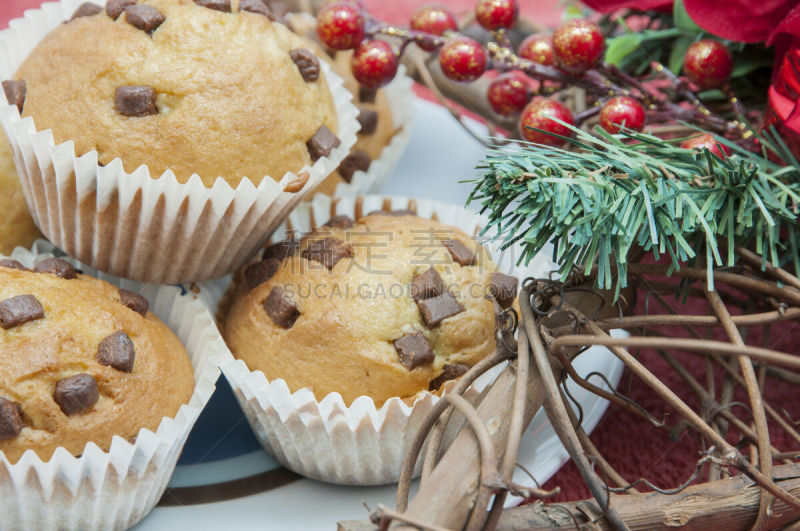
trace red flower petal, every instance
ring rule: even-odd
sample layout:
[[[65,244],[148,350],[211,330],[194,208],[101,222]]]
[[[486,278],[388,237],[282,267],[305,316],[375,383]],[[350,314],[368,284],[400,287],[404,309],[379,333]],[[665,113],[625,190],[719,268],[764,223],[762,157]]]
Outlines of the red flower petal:
[[[683,0],[686,11],[695,22],[704,29],[715,35],[726,39],[744,42],[759,42],[768,39],[773,31],[797,4],[797,0]]]
[[[776,58],[774,74],[775,75],[782,60],[785,53],[791,48],[797,48],[800,44],[800,3],[791,10],[770,35],[766,45],[774,45],[776,50]]]
[[[673,0],[583,0],[584,4],[597,11],[607,13],[626,8],[644,11],[650,10],[667,11],[671,11]]]

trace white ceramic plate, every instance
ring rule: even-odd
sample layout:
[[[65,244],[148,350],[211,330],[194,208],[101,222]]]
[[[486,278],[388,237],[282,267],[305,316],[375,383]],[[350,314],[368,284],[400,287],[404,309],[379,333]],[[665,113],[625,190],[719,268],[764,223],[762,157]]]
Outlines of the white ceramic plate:
[[[337,521],[367,518],[368,513],[364,506],[374,507],[379,503],[394,507],[395,487],[342,487],[299,478],[284,469],[258,445],[226,382],[221,378],[217,391],[192,432],[178,467],[170,483],[170,488],[160,506],[136,527],[139,531],[184,528],[200,530],[243,529],[282,529],[324,530],[335,529]],[[386,183],[374,192],[390,195],[408,195],[463,205],[473,185],[461,181],[472,178],[475,166],[483,158],[484,148],[456,124],[445,110],[437,105],[418,99],[415,103],[415,116],[410,144]],[[542,483],[551,477],[568,458],[544,415],[540,410],[526,432],[520,450],[519,461]],[[622,373],[622,365],[608,350],[596,348],[580,357],[576,365],[582,375],[599,370],[615,386]],[[585,430],[589,432],[595,427],[608,403],[574,385],[569,387],[583,409]],[[520,472],[514,478],[519,483],[530,484],[530,479]],[[212,501],[220,496],[230,498],[225,501]],[[476,131],[481,132],[479,124],[473,124]]]

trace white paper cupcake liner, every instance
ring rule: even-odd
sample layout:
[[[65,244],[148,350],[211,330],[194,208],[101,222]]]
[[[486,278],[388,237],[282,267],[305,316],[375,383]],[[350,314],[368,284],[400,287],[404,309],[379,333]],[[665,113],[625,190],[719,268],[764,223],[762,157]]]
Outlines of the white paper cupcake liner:
[[[63,448],[58,448],[48,462],[44,462],[31,450],[26,451],[17,463],[11,464],[0,451],[0,526],[2,530],[124,529],[132,526],[149,513],[162,496],[190,431],[214,391],[219,374],[218,365],[231,358],[205,305],[192,292],[182,296],[180,288],[142,284],[109,276],[71,260],[86,273],[116,286],[142,294],[149,300],[151,309],[177,335],[189,354],[194,371],[195,388],[189,403],[182,406],[174,418],[164,417],[155,432],[145,429],[140,430],[133,444],[116,435],[107,453],[90,441],[80,457],[75,457]],[[30,268],[46,257],[53,256],[54,247],[40,239],[31,252],[18,247],[10,256]]]
[[[220,178],[208,189],[196,174],[182,185],[168,169],[162,176],[152,175],[145,165],[128,174],[118,158],[102,168],[98,163],[96,150],[77,157],[72,140],[55,146],[52,130],[37,131],[32,117],[20,118],[17,107],[9,104],[0,90],[0,121],[9,138],[28,206],[39,228],[55,245],[88,265],[118,276],[154,283],[176,283],[216,278],[234,270],[259,248],[290,211],[340,164],[356,141],[358,109],[351,103],[352,95],[344,88],[342,80],[323,62],[323,69],[337,109],[340,144],[331,154],[293,173],[288,171],[277,182],[267,175],[257,186],[245,178],[235,189]],[[84,0],[63,0],[45,4],[39,9],[26,11],[23,17],[12,21],[9,29],[0,32],[0,79],[12,79],[20,64],[41,39],[70,16]],[[302,189],[294,194],[282,190],[302,172],[307,172],[309,177]]]
[[[360,396],[348,407],[339,393],[332,393],[318,401],[310,389],[301,389],[292,393],[282,379],[268,380],[261,371],[250,371],[242,360],[233,360],[220,366],[260,443],[285,466],[301,475],[328,482],[353,485],[375,485],[396,482],[406,453],[422,420],[440,398],[432,393],[421,392],[410,406],[399,398],[391,398],[378,409],[370,397]],[[476,236],[488,220],[459,206],[433,201],[400,197],[366,196],[336,199],[318,195],[313,201],[299,206],[276,232],[276,239],[287,230],[298,236],[325,223],[332,215],[346,214],[356,219],[374,210],[413,209],[422,217],[433,218]],[[544,277],[556,266],[542,254],[525,267],[515,267],[515,260],[519,255],[519,248],[502,254],[495,244],[485,246],[501,270],[518,276],[521,280],[529,276]],[[203,285],[201,298],[216,311],[228,285],[226,278]],[[499,374],[499,369],[485,375],[475,383],[467,394],[468,399],[481,391]],[[445,391],[455,383],[449,382],[445,384]]]
[[[349,197],[366,194],[379,189],[385,182],[398,161],[404,152],[410,140],[413,121],[413,80],[406,75],[406,68],[401,64],[398,73],[394,80],[384,88],[391,109],[391,113],[396,132],[381,152],[380,157],[372,161],[367,171],[358,170],[354,173],[350,183],[340,181],[334,192],[333,197]]]

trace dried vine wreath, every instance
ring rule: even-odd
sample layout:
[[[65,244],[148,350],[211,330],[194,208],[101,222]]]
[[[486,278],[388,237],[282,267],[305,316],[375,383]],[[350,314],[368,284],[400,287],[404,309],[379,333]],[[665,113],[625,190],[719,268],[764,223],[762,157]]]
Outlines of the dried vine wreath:
[[[380,506],[372,512],[371,522],[343,522],[339,529],[386,529],[398,523],[421,529],[582,529],[586,528],[649,529],[686,525],[690,528],[724,528],[794,529],[800,522],[800,452],[772,448],[766,417],[779,424],[800,445],[800,436],[791,419],[784,418],[779,407],[765,403],[761,392],[766,373],[797,380],[798,356],[743,344],[741,327],[766,327],[788,320],[800,321],[800,279],[769,263],[763,271],[761,259],[751,251],[735,249],[741,265],[734,271],[717,271],[715,290],[691,289],[686,295],[706,298],[711,315],[685,315],[678,312],[662,294],[664,287],[655,285],[666,275],[666,265],[631,264],[632,285],[661,304],[665,312],[634,316],[615,315],[608,304],[610,293],[587,289],[583,274],[572,273],[565,283],[548,279],[526,279],[520,298],[519,327],[514,311],[498,312],[495,354],[473,367],[424,422],[404,466],[395,510]],[[644,425],[658,426],[667,438],[670,428],[615,390],[611,392],[580,377],[573,366],[577,356],[591,345],[607,346],[630,370],[670,404],[708,445],[693,474],[684,484],[661,490],[643,480],[628,484],[599,453],[583,430],[563,385],[567,375],[583,387],[641,417]],[[594,495],[594,499],[561,504],[535,503],[502,511],[506,493],[545,500],[554,492],[512,482],[520,436],[538,408],[542,407]],[[747,389],[754,426],[733,413],[682,367],[672,353],[683,351],[706,357],[709,372],[720,366],[737,385]],[[703,411],[692,409],[632,354],[632,349],[655,349],[704,401]],[[511,362],[478,405],[469,403],[460,395],[480,374],[507,360]],[[447,449],[440,448],[444,428],[455,410],[466,419],[466,425]],[[410,504],[408,498],[413,469],[427,438],[420,491]],[[729,306],[739,304],[730,291],[745,293],[757,304],[749,313],[731,313]],[[747,455],[724,438],[727,429],[736,430],[752,449]],[[699,329],[721,327],[730,339],[728,343],[704,339]],[[684,268],[674,274],[683,279],[705,281],[706,269]],[[684,327],[694,338],[678,339],[657,334],[664,327]],[[606,331],[618,327],[643,334],[627,338],[612,338]],[[634,494],[639,482],[657,490],[653,494]],[[697,477],[710,482],[692,485]],[[672,291],[684,289],[675,283]]]

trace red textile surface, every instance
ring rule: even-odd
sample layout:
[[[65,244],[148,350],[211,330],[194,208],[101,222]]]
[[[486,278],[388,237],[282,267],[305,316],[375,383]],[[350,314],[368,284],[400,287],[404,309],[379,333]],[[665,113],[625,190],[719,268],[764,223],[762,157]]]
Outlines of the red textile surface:
[[[631,481],[643,475],[656,485],[671,487],[681,483],[691,475],[701,447],[696,437],[686,431],[675,443],[657,429],[645,427],[630,414],[610,408],[592,435],[592,440],[615,468]],[[658,418],[665,416],[668,423],[673,426],[675,417],[660,399],[637,379],[625,372],[619,389]],[[588,498],[590,494],[573,464],[568,462],[545,486],[549,488],[560,485],[561,491],[556,500],[570,500]],[[415,8],[426,3],[428,0],[407,0],[403,2],[388,2],[384,0],[364,0],[369,10],[377,16],[390,22],[405,23]],[[785,408],[793,419],[800,419],[800,401],[790,385],[770,377],[765,394],[769,402],[779,408]],[[655,352],[642,352],[640,359],[674,391],[682,396],[693,396],[684,382],[669,371],[664,361]],[[778,324],[773,327],[771,337],[767,345],[779,350],[800,354],[800,324]],[[542,24],[553,26],[559,22],[558,0],[521,0],[522,12]],[[4,0],[0,5],[0,27],[5,27],[10,19],[20,16],[25,9],[38,7],[40,0]],[[703,384],[703,363],[698,357],[686,354],[678,358]],[[798,444],[791,441],[785,432],[773,426],[773,445],[783,450],[798,450]],[[474,7],[474,0],[439,0],[460,14]],[[696,302],[680,309],[682,313],[706,313],[705,304]],[[761,338],[752,333],[747,339],[748,344],[761,345]],[[738,392],[735,399],[747,404],[747,398],[743,392]],[[640,297],[637,312],[644,313],[644,300]],[[697,407],[697,400],[690,400],[690,405]],[[716,390],[720,390],[720,380],[718,376]]]

